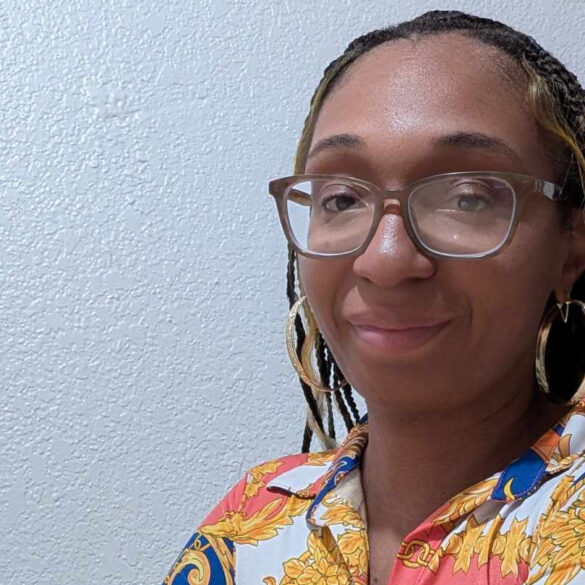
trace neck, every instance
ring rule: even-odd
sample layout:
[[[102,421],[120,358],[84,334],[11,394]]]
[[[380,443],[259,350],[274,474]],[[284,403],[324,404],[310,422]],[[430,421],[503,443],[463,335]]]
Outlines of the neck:
[[[398,414],[378,405],[368,405],[369,442],[364,452],[362,467],[362,480],[367,508],[377,512],[368,514],[369,529],[383,532],[401,539],[450,498],[462,490],[500,470],[530,447],[538,437],[563,416],[570,408],[552,405],[540,392],[534,392],[531,387],[499,400],[492,394],[486,394],[491,399],[481,404],[473,403],[449,412],[429,411]]]

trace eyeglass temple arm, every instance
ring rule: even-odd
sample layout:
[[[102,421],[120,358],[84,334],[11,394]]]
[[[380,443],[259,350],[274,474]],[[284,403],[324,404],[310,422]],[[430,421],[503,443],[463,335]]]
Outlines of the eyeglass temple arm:
[[[568,194],[565,193],[563,187],[548,181],[542,180],[536,180],[534,187],[536,191],[542,193],[546,197],[552,201],[556,201],[568,197]]]
[[[293,188],[288,191],[287,198],[299,204],[306,206],[310,206],[310,198],[306,194],[301,191],[297,190]],[[269,194],[279,199],[283,194],[286,184],[283,184],[281,180],[277,180],[269,182]]]
[[[311,201],[309,197],[304,193],[300,191],[294,189],[290,189],[287,195],[287,199],[294,201],[294,202],[305,206],[311,206],[310,200]]]

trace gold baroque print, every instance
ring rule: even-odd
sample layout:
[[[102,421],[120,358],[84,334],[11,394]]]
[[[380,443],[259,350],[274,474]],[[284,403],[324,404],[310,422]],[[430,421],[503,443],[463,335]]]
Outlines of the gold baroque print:
[[[325,527],[320,535],[318,531],[310,532],[307,541],[307,550],[299,556],[288,559],[283,563],[284,575],[279,585],[351,585],[350,576],[331,532]],[[276,585],[276,579],[271,576],[267,576],[263,578],[264,585]]]
[[[279,460],[273,460],[257,466],[249,470],[247,477],[246,485],[240,506],[240,510],[242,508],[248,499],[255,497],[266,484],[264,477],[269,474],[276,472],[283,462]]]
[[[323,480],[323,485],[326,485],[335,475],[335,485],[345,476],[348,460],[354,463],[359,459],[368,441],[367,423],[356,425],[347,437],[344,443],[340,446],[335,458],[335,462],[326,473]],[[344,469],[343,473],[340,469]]]
[[[311,452],[307,454],[307,465],[316,466],[320,466],[329,463],[335,459],[337,451],[337,449],[332,450],[317,452]]]
[[[344,457],[359,458],[368,441],[367,423],[363,423],[355,426],[339,449],[337,457]]]
[[[214,524],[209,524],[202,527],[206,534],[211,534],[218,537],[227,537],[239,544],[250,544],[257,545],[259,541],[269,540],[277,535],[278,530],[288,525],[292,525],[295,517],[305,513],[313,501],[292,497],[286,498],[278,498],[268,503],[261,509],[249,516],[242,510],[226,512],[219,521]]]
[[[363,531],[348,530],[338,539],[338,545],[341,552],[347,563],[350,572],[355,582],[360,583],[364,583],[367,581],[369,552],[367,534]]]
[[[328,525],[335,525],[342,526],[345,530],[337,540],[337,544],[348,567],[354,582],[361,583],[367,581],[368,567],[368,543],[365,524],[358,511],[353,508],[345,499],[332,492],[324,498],[323,505],[327,510],[321,517],[321,521]]]
[[[438,566],[439,558],[446,556],[452,556],[455,560],[453,572],[459,572],[468,573],[474,560],[479,568],[488,563],[495,557],[499,557],[501,562],[501,573],[502,577],[512,574],[518,578],[520,565],[529,563],[533,540],[526,532],[528,525],[528,518],[521,521],[514,519],[508,531],[503,534],[497,533],[503,520],[498,515],[492,522],[496,523],[485,530],[485,525],[478,523],[472,514],[468,519],[465,528],[462,532],[452,534],[438,552],[428,567],[436,573]]]
[[[481,482],[463,491],[449,501],[445,510],[433,520],[433,525],[452,524],[457,520],[473,511],[488,500],[496,486],[499,478],[495,477]]]
[[[233,585],[232,571],[235,567],[234,555],[223,539],[217,539],[212,536],[198,534],[190,546],[184,550],[165,579],[163,585],[172,585],[177,576],[188,568],[187,579],[188,585],[209,585],[211,577],[211,569],[209,557],[216,556],[223,571],[226,585]]]
[[[366,526],[358,511],[349,505],[346,500],[336,495],[328,494],[324,499],[322,503],[327,510],[320,519],[327,524],[332,525],[340,525],[353,528],[359,530],[365,530]]]
[[[581,480],[568,491],[564,501],[566,501],[580,489],[580,493],[566,510],[550,511],[542,522],[538,534],[540,538],[535,553],[533,563],[538,568],[527,582],[527,585],[534,583],[544,576],[548,575],[544,585],[567,585],[581,571],[585,570],[585,489],[585,480]]]
[[[403,542],[400,550],[397,555],[397,557],[407,568],[413,568],[428,567],[432,558],[436,551],[432,549],[428,542],[416,539],[414,539],[407,542]]]

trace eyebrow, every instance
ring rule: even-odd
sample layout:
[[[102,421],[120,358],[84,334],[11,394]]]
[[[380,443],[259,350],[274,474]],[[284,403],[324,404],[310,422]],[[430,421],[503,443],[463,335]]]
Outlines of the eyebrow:
[[[343,133],[345,134],[337,134],[320,140],[311,150],[307,156],[306,161],[314,157],[319,153],[325,150],[344,148],[357,149],[365,146],[365,141],[357,135]]]
[[[478,132],[467,132],[459,131],[439,137],[434,143],[437,146],[462,146],[479,149],[488,149],[501,152],[520,160],[520,157],[517,152],[501,139]]]
[[[433,145],[438,147],[447,146],[462,146],[475,149],[486,150],[491,150],[505,154],[521,161],[519,154],[504,141],[499,138],[494,137],[478,132],[470,132],[458,131],[441,136],[434,141]],[[307,161],[323,151],[334,149],[359,149],[366,146],[365,142],[359,135],[343,133],[330,136],[319,141],[308,154]]]

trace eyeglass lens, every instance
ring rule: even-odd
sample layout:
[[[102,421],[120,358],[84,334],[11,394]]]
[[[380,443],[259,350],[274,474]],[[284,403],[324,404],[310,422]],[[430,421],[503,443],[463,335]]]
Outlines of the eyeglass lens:
[[[407,209],[413,229],[424,247],[434,251],[455,256],[486,253],[500,246],[508,235],[514,214],[515,202],[514,190],[505,180],[488,176],[443,177],[417,186],[411,191]],[[288,187],[285,196],[289,224],[294,238],[303,251],[327,254],[338,254],[350,252],[357,249],[363,245],[372,227],[376,213],[376,194],[366,187],[346,179],[302,180]]]

